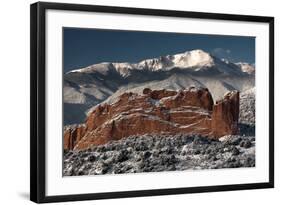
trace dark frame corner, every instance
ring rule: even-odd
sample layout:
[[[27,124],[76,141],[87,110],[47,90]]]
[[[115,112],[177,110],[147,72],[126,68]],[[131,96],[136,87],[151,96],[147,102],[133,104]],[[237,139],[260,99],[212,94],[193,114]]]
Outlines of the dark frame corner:
[[[274,188],[274,17],[223,14],[165,10],[148,9],[138,8],[116,7],[91,5],[73,4],[40,2],[30,5],[30,98],[30,188],[30,200],[37,203],[87,200],[116,198],[149,196],[206,192],[238,190],[269,188]],[[46,196],[45,187],[46,184],[45,177],[45,102],[45,18],[47,9],[65,10],[94,12],[111,13],[134,14],[142,15],[165,16],[188,18],[228,20],[269,23],[269,55],[270,59],[269,70],[269,81],[270,83],[269,98],[270,105],[269,112],[269,182],[233,185],[209,186],[202,187],[180,188],[170,189],[148,190],[121,192],[95,193],[86,194],[51,196]]]

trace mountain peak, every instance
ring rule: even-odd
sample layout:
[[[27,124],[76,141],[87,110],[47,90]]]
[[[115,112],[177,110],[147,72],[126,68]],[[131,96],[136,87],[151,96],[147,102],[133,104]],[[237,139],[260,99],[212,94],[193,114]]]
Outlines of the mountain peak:
[[[212,56],[208,53],[200,49],[195,49],[197,50],[186,51],[185,53],[179,54],[174,55],[174,59],[173,62],[176,67],[184,68],[197,67],[210,67],[214,65],[214,60]]]
[[[205,55],[209,55],[209,53],[204,51],[205,50],[199,49],[196,49],[188,51],[184,52],[186,53],[196,53]]]
[[[194,49],[196,50],[186,51],[186,52],[173,55],[161,56],[157,58],[149,59],[144,60],[138,63],[136,67],[140,70],[145,69],[153,71],[163,70],[164,71],[170,70],[176,67],[182,69],[191,69],[195,67],[197,68],[200,67],[204,67],[204,68],[213,66],[214,64],[214,60],[212,56],[208,53],[200,49]]]
[[[245,73],[251,74],[255,73],[255,66],[252,64],[251,64],[244,62],[239,62],[235,64],[239,67],[240,67],[240,68],[242,72],[247,72]]]

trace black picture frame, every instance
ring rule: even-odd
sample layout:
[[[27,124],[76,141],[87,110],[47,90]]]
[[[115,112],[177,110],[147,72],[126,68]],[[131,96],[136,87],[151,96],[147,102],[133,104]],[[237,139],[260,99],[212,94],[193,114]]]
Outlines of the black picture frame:
[[[75,4],[55,3],[39,2],[31,5],[30,10],[30,89],[30,158],[30,200],[38,203],[86,200],[108,199],[112,198],[135,197],[177,194],[226,191],[251,189],[270,188],[274,188],[274,18],[262,16],[237,15],[210,13],[164,10],[136,8],[117,7],[90,5]],[[261,22],[269,24],[269,88],[269,155],[269,181],[261,183],[238,184],[184,188],[176,188],[152,190],[129,191],[101,193],[77,194],[72,195],[46,196],[45,188],[46,184],[45,150],[46,130],[45,124],[46,108],[46,95],[45,91],[46,87],[45,75],[46,73],[45,44],[46,30],[45,32],[46,18],[46,9],[94,12],[132,14],[158,16],[165,16],[186,18],[205,19],[228,20],[236,21]]]

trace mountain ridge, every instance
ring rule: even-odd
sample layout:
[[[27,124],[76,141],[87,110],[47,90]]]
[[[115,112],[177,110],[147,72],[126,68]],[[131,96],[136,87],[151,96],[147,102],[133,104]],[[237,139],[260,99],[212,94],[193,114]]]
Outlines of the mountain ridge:
[[[64,125],[80,123],[87,115],[88,111],[95,106],[104,102],[113,102],[116,97],[125,92],[134,92],[139,93],[146,87],[153,89],[163,89],[178,90],[193,86],[208,87],[215,101],[220,98],[227,92],[233,90],[243,91],[254,87],[255,83],[255,68],[251,64],[243,63],[236,64],[229,61],[220,59],[202,50],[198,49],[182,53],[143,60],[137,63],[130,63],[126,62],[118,63],[113,63],[107,62],[91,65],[83,68],[70,71],[64,74],[63,98],[64,98]],[[72,111],[75,106],[76,110]]]
[[[66,74],[78,72],[86,72],[84,73],[98,72],[101,74],[105,75],[112,69],[116,71],[123,77],[128,77],[131,71],[136,70],[145,70],[153,72],[158,71],[169,71],[175,68],[184,69],[188,69],[191,71],[197,71],[206,70],[217,66],[225,68],[224,70],[220,69],[218,71],[222,73],[225,72],[232,74],[234,73],[239,75],[247,73],[250,74],[247,70],[241,68],[247,67],[251,72],[254,68],[253,65],[244,62],[240,62],[236,64],[216,57],[200,49],[188,51],[181,53],[171,55],[161,56],[157,58],[145,59],[137,63],[121,62],[104,62],[95,64],[82,68],[73,70],[66,73]],[[232,70],[226,66],[231,64]],[[241,73],[238,72],[241,71]]]

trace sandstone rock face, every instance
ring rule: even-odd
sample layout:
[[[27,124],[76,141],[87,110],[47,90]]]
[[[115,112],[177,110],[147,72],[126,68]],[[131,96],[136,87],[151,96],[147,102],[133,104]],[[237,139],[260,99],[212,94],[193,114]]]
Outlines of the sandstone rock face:
[[[166,107],[171,109],[184,106],[192,106],[197,107],[211,111],[213,107],[213,100],[211,95],[207,88],[204,88],[198,89],[194,87],[190,87],[192,88],[189,88],[188,92],[184,91],[180,91],[177,93],[176,94],[174,98],[163,99],[163,103],[165,106]]]
[[[64,133],[64,149],[70,150],[74,149],[75,145],[81,140],[85,133],[85,126],[83,125],[79,125],[77,126],[71,127],[65,130]]]
[[[118,101],[112,104],[102,104],[96,107],[89,115],[84,124],[71,129],[67,129],[64,134],[64,145],[65,149],[73,149],[77,150],[86,149],[94,145],[101,145],[113,140],[117,140],[134,135],[155,134],[165,134],[174,135],[178,133],[199,134],[210,137],[219,137],[228,134],[234,134],[238,131],[237,127],[239,111],[239,92],[234,92],[228,93],[221,101],[214,105],[212,97],[208,89],[192,87],[188,89],[179,91],[157,90],[144,89],[142,95],[134,93],[125,93],[120,96]]]
[[[229,134],[233,135],[238,133],[238,129],[239,109],[239,92],[237,91],[231,91],[226,94],[222,100],[218,101],[214,107],[212,115],[212,135],[217,136],[225,135]]]

